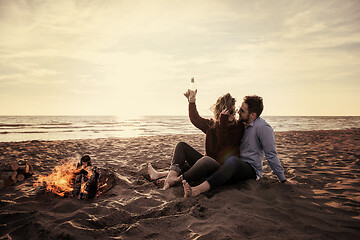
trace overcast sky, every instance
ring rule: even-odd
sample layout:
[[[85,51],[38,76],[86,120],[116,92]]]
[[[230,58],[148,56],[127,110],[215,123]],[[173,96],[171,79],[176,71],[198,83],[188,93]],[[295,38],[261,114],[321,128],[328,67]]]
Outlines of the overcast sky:
[[[210,114],[209,108],[219,96],[228,92],[237,98],[239,106],[244,95],[256,94],[263,97],[265,106],[264,115],[360,115],[360,0],[295,1],[281,0],[265,1],[218,0],[190,1],[78,0],[0,0],[0,115],[119,115],[123,116],[138,115],[187,115],[187,103],[183,94],[188,87],[191,77],[195,77],[198,89],[197,103],[201,114]]]

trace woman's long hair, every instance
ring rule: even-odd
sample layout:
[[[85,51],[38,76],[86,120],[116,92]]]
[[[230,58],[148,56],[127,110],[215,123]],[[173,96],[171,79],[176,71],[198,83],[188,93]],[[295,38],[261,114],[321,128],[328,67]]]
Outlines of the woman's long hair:
[[[216,102],[211,108],[214,114],[214,118],[215,124],[219,123],[220,119],[220,115],[223,110],[226,109],[232,109],[232,106],[234,106],[236,102],[236,99],[231,96],[230,93],[228,93],[218,98]]]

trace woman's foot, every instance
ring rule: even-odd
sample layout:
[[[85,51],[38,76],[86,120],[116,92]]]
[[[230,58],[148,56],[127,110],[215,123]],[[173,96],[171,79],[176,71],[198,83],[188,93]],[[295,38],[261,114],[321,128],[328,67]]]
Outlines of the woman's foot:
[[[154,180],[164,177],[168,175],[168,171],[160,172],[156,171],[152,166],[151,163],[148,163],[148,173],[151,180]]]
[[[172,170],[170,170],[164,182],[164,185],[163,190],[166,190],[177,183],[181,181],[180,177],[178,177],[178,173],[176,171]]]
[[[165,180],[165,178],[161,178],[156,180],[156,184],[159,186],[164,186]]]

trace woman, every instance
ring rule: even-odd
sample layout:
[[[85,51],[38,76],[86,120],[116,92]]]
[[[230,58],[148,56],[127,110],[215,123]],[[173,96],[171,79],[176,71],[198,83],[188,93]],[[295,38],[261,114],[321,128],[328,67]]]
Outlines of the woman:
[[[189,117],[194,126],[198,128],[206,134],[205,151],[205,157],[185,142],[179,142],[175,148],[170,170],[161,172],[155,170],[149,162],[148,167],[148,172],[151,180],[155,180],[166,176],[163,189],[165,190],[177,183],[182,181],[193,182],[208,177],[221,166],[226,159],[231,156],[239,156],[239,150],[240,144],[244,131],[244,127],[243,123],[239,122],[235,119],[236,110],[235,105],[236,100],[228,93],[218,98],[216,103],[213,105],[212,110],[214,114],[214,119],[207,119],[203,118],[199,115],[195,104],[197,91],[188,90],[184,95],[188,99],[189,105]]]

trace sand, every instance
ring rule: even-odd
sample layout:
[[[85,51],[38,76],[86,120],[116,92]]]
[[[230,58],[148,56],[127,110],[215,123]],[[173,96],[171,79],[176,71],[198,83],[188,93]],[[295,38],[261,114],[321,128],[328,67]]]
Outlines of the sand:
[[[184,199],[182,185],[176,186],[165,191],[148,179],[146,166],[149,161],[156,169],[166,169],[170,163],[174,147],[178,141],[185,141],[203,153],[204,135],[177,135],[131,138],[115,138],[84,140],[50,141],[33,141],[10,143],[0,143],[0,161],[27,160],[34,166],[35,174],[25,181],[0,191],[0,238],[5,239],[203,239],[360,239],[360,128],[350,130],[295,132],[276,132],[276,140],[279,154],[288,178],[298,181],[298,185],[280,184],[271,172],[267,162],[264,168],[264,177],[259,181],[251,180],[218,188],[194,198]],[[81,200],[74,198],[63,198],[51,193],[39,193],[33,184],[38,174],[49,174],[60,161],[77,155],[89,154],[92,158],[93,164],[116,175],[116,185],[102,196],[92,200]]]

